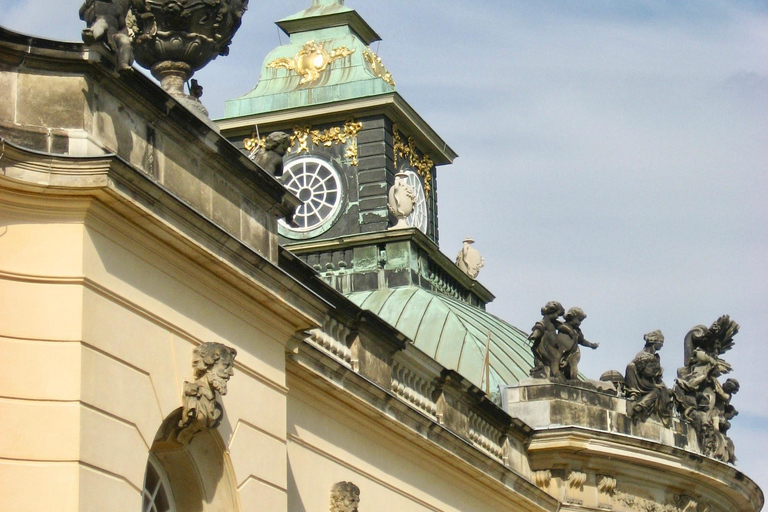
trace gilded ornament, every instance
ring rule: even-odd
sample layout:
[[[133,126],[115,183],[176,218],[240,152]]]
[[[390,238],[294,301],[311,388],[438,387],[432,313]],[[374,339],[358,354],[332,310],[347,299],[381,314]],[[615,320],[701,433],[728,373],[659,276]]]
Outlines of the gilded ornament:
[[[313,82],[319,79],[322,72],[334,61],[348,56],[354,53],[354,49],[351,50],[345,46],[341,46],[329,52],[324,49],[323,44],[310,40],[303,46],[302,50],[297,53],[293,59],[285,58],[279,58],[268,63],[267,67],[272,68],[282,68],[295,71],[301,78],[299,84],[303,84]]]
[[[394,162],[396,167],[398,157],[407,158],[411,167],[415,169],[424,182],[424,186],[425,196],[428,197],[431,189],[431,181],[432,179],[431,170],[435,165],[429,156],[425,154],[423,157],[419,157],[416,149],[415,142],[412,137],[408,138],[407,142],[403,141],[398,132],[397,125],[393,125],[393,140]]]
[[[357,133],[362,129],[362,123],[349,120],[342,126],[335,126],[321,131],[312,129],[308,126],[294,126],[293,133],[290,137],[290,147],[286,152],[291,152],[293,147],[297,144],[296,154],[309,151],[309,141],[318,146],[330,147],[336,144],[349,144],[345,151],[344,156],[352,166],[358,166],[358,148],[356,138]],[[252,156],[259,149],[264,147],[266,141],[264,137],[259,138],[254,131],[252,137],[244,139],[244,147]]]
[[[379,77],[392,87],[395,87],[395,82],[391,74],[383,64],[381,58],[377,55],[369,47],[362,52],[365,59],[369,64],[374,74]]]

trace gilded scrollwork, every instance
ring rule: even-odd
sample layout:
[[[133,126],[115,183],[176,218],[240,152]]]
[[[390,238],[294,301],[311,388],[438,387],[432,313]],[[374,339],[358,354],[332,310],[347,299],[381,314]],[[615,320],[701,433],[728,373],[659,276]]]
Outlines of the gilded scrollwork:
[[[287,150],[288,154],[295,150],[297,155],[303,152],[310,152],[309,142],[317,146],[330,147],[337,144],[347,145],[343,155],[352,166],[359,166],[358,155],[357,135],[362,128],[362,123],[349,120],[342,126],[335,126],[322,130],[313,129],[309,126],[293,126],[293,132],[290,136],[290,146]],[[259,137],[254,129],[252,136],[244,140],[244,148],[252,154],[259,149],[264,147],[267,137]]]
[[[410,166],[415,169],[423,181],[425,196],[428,197],[431,189],[432,176],[431,171],[435,164],[430,157],[425,154],[421,157],[419,157],[413,138],[409,136],[406,142],[402,139],[398,131],[397,125],[393,125],[393,139],[394,161],[396,167],[398,158],[406,158]]]
[[[369,64],[373,73],[391,86],[395,88],[395,82],[391,74],[383,64],[381,58],[377,55],[369,47],[362,52],[365,59]]]
[[[301,77],[299,84],[304,84],[317,81],[330,64],[336,60],[346,57],[354,53],[355,49],[351,50],[345,46],[341,46],[330,51],[325,50],[323,44],[310,40],[303,47],[293,58],[279,58],[272,61],[267,64],[267,68],[282,68],[294,71]]]

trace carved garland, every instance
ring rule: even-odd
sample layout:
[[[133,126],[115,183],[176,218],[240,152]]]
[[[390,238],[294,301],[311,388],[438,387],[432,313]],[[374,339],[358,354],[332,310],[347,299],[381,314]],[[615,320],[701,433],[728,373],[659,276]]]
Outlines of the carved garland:
[[[674,504],[660,504],[654,501],[621,492],[615,492],[615,497],[616,501],[628,510],[642,512],[705,512],[710,509],[706,505],[697,503],[693,498],[685,495],[675,495]]]
[[[407,158],[411,167],[415,169],[424,182],[424,188],[425,194],[428,198],[431,188],[431,170],[434,166],[434,163],[426,153],[423,157],[419,157],[416,149],[415,142],[412,137],[408,137],[407,141],[403,141],[399,134],[397,125],[393,125],[393,139],[394,161],[396,168],[398,157]]]
[[[309,142],[311,138],[313,145],[330,147],[336,144],[350,144],[345,148],[344,156],[352,166],[359,166],[357,140],[356,135],[362,128],[362,123],[351,119],[342,126],[336,126],[323,130],[313,130],[308,126],[294,126],[290,141],[291,146],[287,152],[291,152],[294,145],[299,144],[296,153],[309,152]],[[263,146],[267,137],[257,137],[255,134],[244,140],[244,148],[251,152]]]

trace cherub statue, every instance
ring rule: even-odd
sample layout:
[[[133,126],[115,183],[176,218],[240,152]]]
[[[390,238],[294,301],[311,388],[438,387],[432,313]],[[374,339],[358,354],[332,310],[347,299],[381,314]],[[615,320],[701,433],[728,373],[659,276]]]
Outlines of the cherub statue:
[[[566,312],[559,302],[551,301],[541,308],[542,319],[534,325],[532,332],[527,338],[533,342],[531,349],[534,356],[534,367],[530,371],[530,376],[538,378],[547,378],[560,374],[560,359],[562,354],[557,345],[557,330],[561,323],[559,317]]]
[[[130,5],[130,0],[86,0],[79,10],[80,18],[87,23],[87,28],[82,31],[82,39],[87,45],[92,45],[100,41],[104,42],[117,54],[117,69],[121,74],[132,70],[133,54],[131,42],[126,23],[126,18]]]
[[[272,133],[267,136],[263,147],[254,149],[250,157],[261,168],[276,178],[282,177],[283,171],[283,158],[291,144],[291,137],[286,133],[277,131]]]
[[[599,345],[598,343],[593,343],[586,340],[580,328],[582,321],[586,318],[586,314],[579,307],[573,307],[568,310],[565,315],[565,322],[558,327],[558,340],[561,345],[563,351],[563,355],[560,362],[560,367],[563,377],[568,380],[574,380],[578,378],[578,365],[581,355],[579,346],[581,345],[595,350]]]
[[[642,420],[653,414],[657,414],[666,425],[671,419],[673,401],[671,393],[662,380],[663,372],[657,352],[663,347],[664,337],[660,330],[649,332],[644,336],[645,346],[641,352],[627,365],[624,382],[627,401],[627,414],[635,420]]]
[[[342,481],[334,484],[331,489],[330,508],[330,512],[358,512],[358,508],[360,500],[360,490],[356,485],[351,482]]]
[[[223,396],[227,394],[227,382],[233,374],[234,360],[237,354],[236,350],[219,343],[209,342],[202,344],[194,349],[192,364],[195,382],[184,382],[182,417],[178,425],[180,430],[177,439],[184,444],[190,441],[193,436],[199,432],[216,427],[220,424],[223,411],[221,405],[216,400],[217,393]]]

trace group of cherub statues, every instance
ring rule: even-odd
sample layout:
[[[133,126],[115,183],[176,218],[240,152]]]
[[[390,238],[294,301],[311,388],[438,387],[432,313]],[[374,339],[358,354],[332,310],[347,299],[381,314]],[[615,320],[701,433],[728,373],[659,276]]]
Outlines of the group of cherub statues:
[[[664,337],[659,329],[644,335],[645,346],[627,366],[624,374],[614,371],[605,372],[600,380],[610,382],[617,395],[627,399],[627,415],[637,422],[653,416],[668,426],[675,415],[692,426],[697,435],[699,446],[704,454],[731,463],[736,461],[732,440],[727,435],[731,419],[739,413],[730,403],[732,397],[739,389],[739,381],[730,378],[721,383],[718,378],[731,371],[731,366],[719,357],[733,346],[733,338],[740,326],[725,314],[709,327],[699,325],[690,330],[685,338],[684,366],[678,369],[675,385],[670,390],[662,380],[663,373],[658,352],[663,347]],[[562,382],[579,379],[580,345],[594,349],[599,345],[585,339],[580,327],[586,316],[580,308],[570,308],[567,312],[559,302],[551,301],[541,309],[542,319],[535,324],[529,337],[534,357],[534,367],[531,371],[531,377]]]

